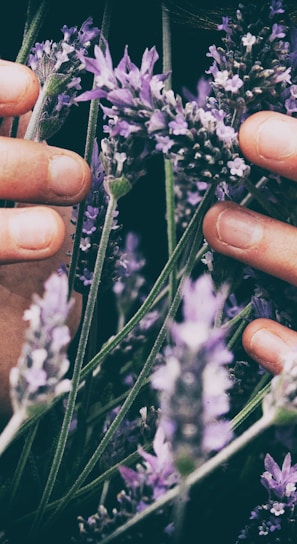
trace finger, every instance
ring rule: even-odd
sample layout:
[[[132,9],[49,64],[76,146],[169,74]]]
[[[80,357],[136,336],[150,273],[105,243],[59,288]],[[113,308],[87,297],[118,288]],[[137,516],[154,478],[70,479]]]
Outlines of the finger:
[[[50,208],[43,206],[36,206],[32,207],[11,209],[2,209],[0,215],[0,263],[8,263],[19,262],[23,260],[31,260],[45,259],[55,254],[59,249],[63,243],[65,234],[65,226],[63,220],[57,212]]]
[[[252,162],[264,168],[279,174],[292,180],[297,181],[297,120],[287,115],[274,112],[263,111],[252,115],[242,125],[239,132],[239,144],[244,155]]]
[[[290,351],[296,350],[297,344],[297,332],[290,329],[272,320],[261,318],[250,323],[246,328],[243,334],[242,339],[243,346],[246,352],[257,362],[274,374],[280,373],[283,367],[283,362]]]
[[[79,155],[74,152],[40,143],[18,139],[0,137],[0,199],[15,200],[23,202],[60,204],[59,205],[72,204],[82,200],[89,190],[91,181],[91,172],[89,166]]]
[[[297,236],[297,229],[291,225],[279,221],[247,209],[232,202],[218,202],[206,213],[203,223],[203,230],[205,238],[213,249],[225,255],[238,260],[274,276],[278,277],[292,284],[297,286],[297,254],[296,250]]]
[[[4,60],[0,60],[0,116],[18,116],[32,109],[37,99],[39,92],[39,82],[33,71],[24,65]]]

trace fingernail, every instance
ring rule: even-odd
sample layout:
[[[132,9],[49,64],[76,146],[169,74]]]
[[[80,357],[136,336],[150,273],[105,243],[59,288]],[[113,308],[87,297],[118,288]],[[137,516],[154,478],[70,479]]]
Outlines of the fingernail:
[[[271,332],[266,329],[259,329],[252,337],[250,341],[250,355],[258,361],[257,353],[261,353],[261,364],[274,373],[279,373],[282,369],[282,361],[284,358],[292,348],[282,340],[282,338]],[[252,356],[254,352],[255,357]]]
[[[0,64],[0,101],[5,104],[9,104],[16,101],[20,100],[25,93],[29,82],[29,77],[25,70],[17,68],[15,64],[14,66]]]
[[[49,181],[50,189],[59,197],[73,197],[80,192],[85,178],[85,173],[79,160],[67,155],[55,155],[49,159]]]
[[[219,214],[216,225],[218,236],[222,243],[241,249],[246,249],[253,246],[261,240],[263,235],[263,229],[257,215],[256,215],[242,207],[243,208],[227,208]]]
[[[17,246],[24,249],[38,250],[47,248],[50,244],[56,232],[56,223],[52,215],[40,210],[31,209],[18,211],[14,216],[10,218],[9,227],[10,233]]]
[[[289,122],[285,122],[281,119],[272,118],[272,119],[264,121],[258,128],[256,141],[258,154],[265,159],[281,160],[297,154],[297,131]]]

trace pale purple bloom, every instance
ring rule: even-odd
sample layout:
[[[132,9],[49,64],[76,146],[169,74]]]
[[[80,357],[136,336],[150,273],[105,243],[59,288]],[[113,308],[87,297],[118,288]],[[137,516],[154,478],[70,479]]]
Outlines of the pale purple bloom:
[[[284,13],[283,2],[282,0],[272,0],[270,6],[269,5],[270,13],[270,18],[276,17],[275,16],[275,15]]]
[[[289,453],[285,456],[281,469],[269,453],[267,453],[264,460],[265,470],[261,477],[261,482],[268,491],[276,496],[278,499],[285,500],[286,502],[297,501],[296,487],[297,477],[297,464],[293,465],[291,463],[291,454]]]
[[[269,453],[267,453],[264,460],[265,470],[261,477],[261,482],[268,492],[269,496],[267,501],[262,504],[255,507],[251,512],[249,522],[240,533],[236,542],[237,544],[243,540],[250,542],[258,542],[258,536],[262,543],[262,537],[270,536],[269,542],[295,542],[295,537],[292,541],[289,535],[288,528],[295,520],[295,516],[294,512],[297,501],[296,485],[297,479],[297,465],[291,465],[291,455],[289,452],[285,457],[281,468]]]
[[[227,16],[223,17],[222,18],[222,24],[219,24],[217,27],[217,29],[220,31],[224,31],[228,37],[229,36],[232,34],[232,29],[229,25],[229,17]]]
[[[39,405],[49,403],[61,393],[69,390],[70,380],[63,379],[69,367],[69,363],[66,352],[70,339],[70,334],[66,321],[73,301],[68,301],[68,281],[66,273],[52,274],[46,282],[43,296],[34,295],[31,306],[24,314],[24,319],[29,322],[24,344],[16,367],[13,367],[10,374],[11,398],[14,411],[23,410],[29,412]]]
[[[84,216],[80,244],[80,251],[76,273],[76,289],[81,292],[85,292],[89,289],[93,279],[93,272],[99,245],[108,202],[108,196],[103,184],[105,176],[105,172],[101,161],[97,139],[94,142],[91,162],[92,182],[90,191],[87,195],[84,210]],[[117,257],[119,238],[118,233],[119,227],[117,223],[117,212],[115,212],[108,250],[106,262],[104,269],[103,283],[112,282],[115,280],[113,268]],[[76,225],[78,212],[78,207],[74,205],[72,213],[72,222]]]
[[[143,272],[146,262],[139,248],[140,244],[140,239],[134,232],[128,232],[125,238],[124,243],[119,253],[116,265],[118,279],[114,283],[113,288],[116,298],[116,302],[119,313],[119,315],[127,319],[130,314],[131,310],[137,301],[141,301],[144,294],[145,278]]]
[[[215,292],[211,277],[205,273],[194,282],[188,281],[185,286],[183,300],[183,321],[172,323],[170,330],[174,346],[166,348],[163,355],[165,363],[155,370],[151,378],[152,386],[160,392],[160,401],[161,415],[160,424],[172,445],[174,459],[178,469],[182,471],[190,471],[205,459],[209,454],[222,448],[232,437],[230,423],[224,419],[229,409],[229,401],[226,391],[232,386],[226,366],[232,361],[232,356],[224,344],[224,332],[214,326],[215,315],[222,309],[226,295],[224,291]]]
[[[256,43],[257,39],[256,36],[255,36],[249,32],[244,36],[242,38],[242,42],[243,44],[246,48],[247,52],[251,52],[252,48],[252,46]]]
[[[285,37],[286,35],[286,27],[285,29],[284,25],[280,25],[276,23],[272,25],[272,32],[269,38],[270,41],[272,41],[276,39],[280,39]]]
[[[95,46],[95,59],[86,58],[83,65],[95,75],[96,88],[81,94],[76,98],[77,102],[94,98],[106,99],[112,106],[101,105],[104,115],[109,120],[103,129],[109,136],[101,141],[101,145],[108,181],[122,175],[133,185],[138,178],[146,172],[146,161],[152,153],[161,152],[172,161],[176,175],[188,176],[192,181],[194,172],[201,166],[201,158],[205,159],[205,176],[208,180],[213,175],[208,173],[209,169],[216,168],[221,155],[222,177],[226,171],[223,165],[231,156],[229,150],[221,146],[219,140],[235,143],[236,133],[232,127],[218,128],[222,123],[223,117],[219,115],[219,119],[211,112],[199,107],[197,101],[183,104],[179,96],[175,96],[172,90],[166,91],[163,84],[169,74],[153,74],[153,69],[158,57],[156,48],[146,49],[143,55],[140,69],[131,61],[126,47],[124,57],[114,69],[107,41],[103,51]],[[117,154],[125,153],[127,157],[122,169],[118,169],[115,158]],[[240,84],[235,77],[233,88]],[[202,128],[208,130],[209,134],[202,130]]]
[[[40,82],[41,88],[46,97],[44,107],[44,111],[39,124],[38,131],[34,134],[34,138],[40,140],[46,140],[53,136],[62,126],[69,112],[70,107],[74,102],[74,98],[81,87],[80,83],[82,70],[81,63],[81,57],[85,58],[92,41],[99,35],[99,29],[93,25],[93,20],[89,17],[80,28],[63,26],[61,30],[63,33],[63,38],[58,42],[47,40],[43,42],[37,42],[32,49],[28,59],[28,64],[36,74]]]
[[[240,75],[236,74],[231,77],[233,78],[228,78],[225,83],[224,87],[226,91],[229,91],[236,94],[243,85],[243,80],[238,76]]]
[[[219,123],[216,129],[216,133],[219,139],[223,141],[226,145],[230,144],[235,140],[237,139],[237,134],[234,129],[233,127],[225,125],[224,123]]]
[[[196,95],[195,95],[188,89],[184,87],[183,90],[183,95],[187,101],[192,102],[190,101],[195,101],[199,107],[203,108],[205,106],[211,90],[211,86],[209,80],[209,79],[204,76],[201,76],[198,80],[196,88]]]
[[[184,118],[185,117],[181,114],[177,114],[175,119],[173,121],[169,122],[169,127],[173,134],[176,135],[182,135],[186,134],[188,127],[188,125]]]
[[[291,78],[291,67],[290,67],[285,70],[280,71],[276,73],[274,79],[275,83],[285,83],[290,84],[292,83]]]
[[[231,175],[236,175],[240,177],[242,177],[246,172],[249,168],[243,158],[239,157],[235,157],[234,160],[229,161],[227,162],[227,166],[229,167]]]
[[[158,426],[153,443],[154,454],[148,453],[141,447],[137,448],[143,460],[142,463],[138,465],[136,470],[123,466],[119,466],[120,473],[128,488],[142,499],[139,503],[138,511],[142,510],[151,502],[158,499],[168,490],[178,483],[179,477],[174,466],[170,444],[166,439],[162,428]],[[146,494],[140,492],[146,486]]]

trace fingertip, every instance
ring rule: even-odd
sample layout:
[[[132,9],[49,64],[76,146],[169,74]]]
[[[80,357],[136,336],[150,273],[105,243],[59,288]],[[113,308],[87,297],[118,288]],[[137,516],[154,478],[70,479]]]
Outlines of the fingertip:
[[[270,119],[271,112],[264,111],[260,111],[253,114],[246,119],[240,126],[238,135],[239,143],[241,149],[244,154],[248,159],[253,160],[255,156],[256,138],[259,125],[266,121]]]
[[[290,116],[278,112],[268,111],[261,111],[252,115],[243,122],[239,131],[239,144],[242,152],[248,160],[263,168],[293,180],[297,181],[297,120]]]
[[[48,207],[42,206],[19,208],[12,210],[3,210],[1,213],[0,222],[1,230],[0,243],[1,263],[7,263],[45,259],[52,256],[57,253],[63,243],[65,235],[65,225],[63,220],[59,214],[54,210]]]
[[[297,333],[275,321],[265,318],[258,318],[247,325],[242,336],[242,345],[249,356],[273,374],[279,374],[283,368],[283,363],[288,353],[297,348]]]
[[[5,117],[22,115],[32,109],[38,97],[40,88],[38,78],[30,68],[22,64],[4,60],[0,60],[0,115]]]

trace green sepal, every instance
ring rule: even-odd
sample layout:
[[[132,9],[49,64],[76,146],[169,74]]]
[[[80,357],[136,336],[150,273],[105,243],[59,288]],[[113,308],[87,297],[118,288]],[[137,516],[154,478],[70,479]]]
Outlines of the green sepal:
[[[275,425],[291,425],[297,422],[297,410],[287,408],[283,407],[275,408],[275,412],[273,417],[273,421]]]
[[[114,178],[110,176],[107,176],[104,181],[104,186],[107,193],[112,196],[117,201],[122,197],[126,195],[132,188],[132,184],[129,182],[125,176],[121,176],[120,178]]]
[[[291,425],[297,421],[297,410],[295,407],[285,403],[282,404],[281,402],[277,403],[270,392],[263,400],[262,404],[263,414],[264,416],[267,415],[274,425]],[[280,377],[277,378],[280,379]]]
[[[45,91],[45,95],[53,97],[58,95],[62,93],[64,91],[67,84],[71,79],[72,76],[73,78],[73,74],[65,74],[57,73],[49,76],[46,81]]]
[[[183,452],[179,452],[174,458],[174,463],[179,473],[182,477],[186,477],[190,474],[197,468],[197,464],[196,464],[194,459],[189,454],[189,452],[185,451]]]

